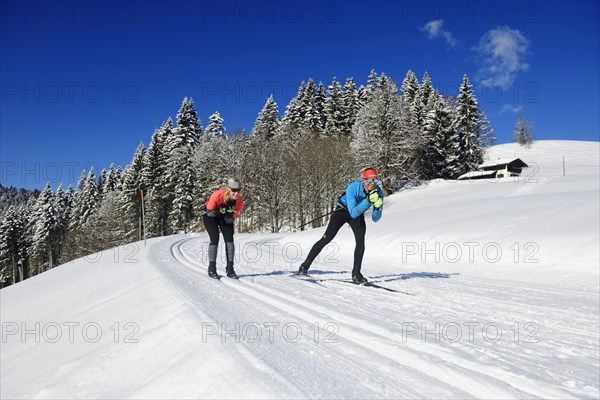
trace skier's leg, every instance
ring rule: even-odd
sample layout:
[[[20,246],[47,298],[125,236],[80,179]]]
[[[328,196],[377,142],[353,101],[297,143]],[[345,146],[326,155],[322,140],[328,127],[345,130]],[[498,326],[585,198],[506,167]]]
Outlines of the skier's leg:
[[[209,276],[216,276],[216,263],[218,247],[219,239],[219,235],[218,218],[210,217],[204,214],[203,219],[204,225],[210,239],[210,242],[208,248],[208,258],[209,262],[208,271]]]
[[[220,225],[221,232],[222,232],[226,247],[226,255],[227,261],[226,272],[229,277],[237,277],[234,270],[234,264],[235,248],[233,236],[234,236],[234,224],[227,224],[223,221]]]
[[[352,219],[349,223],[353,231],[355,237],[356,245],[354,255],[354,263],[353,267],[352,276],[361,276],[361,272],[362,261],[365,249],[365,243],[366,225],[365,221],[364,214],[361,214],[358,218]]]
[[[325,233],[322,238],[313,245],[305,261],[301,265],[299,272],[307,272],[314,260],[326,245],[331,242],[343,225],[350,220],[350,215],[347,210],[341,209],[334,212],[330,220]]]

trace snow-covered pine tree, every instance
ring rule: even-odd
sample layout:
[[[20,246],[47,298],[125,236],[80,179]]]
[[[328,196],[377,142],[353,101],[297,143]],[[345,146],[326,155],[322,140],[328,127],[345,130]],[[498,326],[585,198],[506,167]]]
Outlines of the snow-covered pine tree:
[[[55,248],[53,252],[55,258],[59,263],[62,258],[62,251],[64,243],[65,243],[68,226],[68,219],[69,217],[71,204],[69,203],[70,199],[64,191],[62,184],[60,184],[54,196],[56,213],[56,233]]]
[[[74,195],[71,213],[69,219],[69,229],[75,229],[80,226],[83,213],[83,194],[86,182],[87,172],[83,170],[78,181],[77,186],[77,190]]]
[[[38,266],[38,274],[46,270],[50,269],[54,266],[55,256],[53,253],[55,247],[57,223],[58,222],[54,196],[51,189],[49,181],[40,195],[36,204],[36,209],[34,217],[33,252],[34,258]]]
[[[422,130],[418,123],[416,115],[415,106],[419,90],[419,84],[415,74],[410,69],[403,81],[401,88],[401,129],[405,144],[404,154],[407,158],[403,162],[403,178],[419,178],[423,173],[423,169],[421,162],[425,139],[422,135]]]
[[[173,143],[170,143],[171,149],[180,147],[185,144],[192,147],[198,143],[202,133],[202,128],[201,123],[197,115],[197,111],[194,106],[193,99],[185,97],[182,102],[180,109],[177,115],[177,124],[178,128],[176,137],[173,139]]]
[[[158,129],[154,133],[147,151],[144,155],[142,162],[142,186],[144,190],[145,200],[146,233],[148,237],[152,237],[166,235],[168,228],[168,217],[172,202],[172,195],[168,190],[169,186],[166,176],[167,159],[166,150],[166,139],[172,129],[172,121],[169,119]]]
[[[425,119],[428,113],[432,108],[434,99],[432,97],[436,91],[432,86],[431,79],[427,71],[425,71],[423,78],[422,83],[419,87],[415,96],[413,108],[417,124],[421,131],[423,130],[425,123]]]
[[[428,140],[427,145],[423,154],[423,162],[425,177],[427,179],[433,179],[437,178],[450,179],[456,178],[459,172],[458,157],[458,151],[459,147],[458,138],[453,125],[452,111],[438,94],[432,98],[432,108],[426,116],[424,124],[425,133]]]
[[[251,136],[253,141],[267,141],[273,138],[277,132],[281,123],[277,104],[271,94],[262,109],[258,115],[253,130],[252,128]]]
[[[98,185],[93,165],[87,174],[83,191],[81,194],[81,214],[79,222],[80,225],[84,225],[95,212],[96,212],[100,205]]]
[[[414,106],[416,97],[419,89],[419,83],[417,78],[413,71],[409,70],[407,74],[403,80],[401,87],[401,95],[403,104],[411,110],[414,110]]]
[[[382,73],[377,89],[371,95],[369,100],[359,112],[354,129],[354,139],[352,146],[359,165],[365,167],[371,166],[377,168],[382,179],[382,187],[387,194],[392,193],[394,182],[406,174],[405,165],[409,157],[406,147],[407,143],[402,131],[402,104],[396,84]]]
[[[108,178],[108,171],[104,168],[103,168],[100,173],[99,179],[98,180],[98,184],[99,200],[100,204],[104,198],[104,188],[106,184],[106,182]]]
[[[143,184],[142,170],[145,151],[145,145],[141,142],[137,148],[132,160],[125,168],[121,193],[119,200],[124,229],[124,242],[127,243],[133,242],[141,239],[143,227],[141,223],[141,203],[140,190]]]
[[[359,97],[362,104],[366,104],[369,101],[372,94],[379,86],[379,79],[380,79],[378,75],[374,69],[372,69],[367,79],[367,86],[361,86],[362,91],[359,91],[360,96]]]
[[[363,106],[359,100],[359,95],[356,86],[352,77],[346,79],[344,86],[343,98],[344,106],[343,110],[344,112],[344,128],[343,135],[349,138],[352,133],[352,128],[356,120],[359,109]]]
[[[11,205],[4,213],[0,219],[0,288],[21,281],[29,276],[27,266],[27,248],[29,241],[26,236],[26,231],[29,215],[24,205]]]
[[[102,186],[101,185],[102,200],[104,200],[107,195],[111,192],[116,191],[119,185],[119,180],[120,178],[118,170],[115,168],[114,164],[111,164],[106,174],[106,176]]]
[[[295,142],[300,136],[300,129],[304,123],[305,111],[303,111],[302,105],[304,101],[307,85],[303,80],[295,97],[290,102],[287,107],[281,122],[281,127],[279,131],[279,135],[289,139],[288,142]]]
[[[346,136],[347,132],[346,123],[347,125],[347,114],[344,96],[341,85],[337,80],[335,76],[331,84],[328,89],[329,96],[326,101],[326,114],[327,114],[325,130],[325,135],[327,136],[336,138]]]
[[[328,115],[326,110],[327,102],[327,91],[323,83],[319,82],[318,86],[315,93],[315,104],[316,114],[318,117],[318,123],[320,134],[325,134],[325,127],[326,129]]]
[[[321,116],[319,111],[318,100],[315,83],[311,77],[307,83],[304,94],[300,103],[300,115],[304,116],[301,125],[300,135],[309,134],[318,135],[322,133],[321,120]]]
[[[205,129],[205,137],[210,139],[217,138],[223,138],[226,136],[225,132],[224,121],[219,112],[218,111],[214,113],[209,117],[209,123]]]
[[[173,167],[179,171],[174,187],[174,196],[172,208],[169,215],[169,225],[174,232],[183,231],[187,233],[193,218],[193,208],[195,181],[194,169],[192,167],[192,156],[193,148],[185,146],[176,151],[172,156],[173,162]],[[224,141],[224,139],[217,137],[210,142]]]
[[[475,170],[483,161],[484,150],[479,133],[479,127],[481,123],[480,117],[480,113],[473,89],[466,74],[465,73],[460,89],[458,97],[458,108],[456,112],[456,129],[459,136],[460,150],[460,156],[459,161],[462,169],[459,173],[463,173]]]

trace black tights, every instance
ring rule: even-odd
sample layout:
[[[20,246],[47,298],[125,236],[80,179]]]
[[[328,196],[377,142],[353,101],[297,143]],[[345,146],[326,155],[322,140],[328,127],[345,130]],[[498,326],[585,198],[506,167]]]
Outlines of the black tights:
[[[226,245],[227,267],[229,268],[233,268],[234,254],[235,250],[233,237],[234,233],[234,224],[226,224],[223,217],[211,217],[207,215],[204,215],[203,220],[204,224],[210,239],[210,243],[208,249],[209,268],[214,268],[216,264],[218,244],[219,242],[219,229],[222,234]]]
[[[354,255],[354,262],[352,274],[354,276],[360,273],[365,247],[364,243],[366,230],[366,225],[363,213],[357,218],[352,218],[347,210],[343,209],[339,209],[333,213],[323,237],[313,245],[306,259],[302,265],[304,268],[308,269],[314,260],[326,245],[330,243],[344,224],[348,223],[352,229],[355,237],[356,245]]]

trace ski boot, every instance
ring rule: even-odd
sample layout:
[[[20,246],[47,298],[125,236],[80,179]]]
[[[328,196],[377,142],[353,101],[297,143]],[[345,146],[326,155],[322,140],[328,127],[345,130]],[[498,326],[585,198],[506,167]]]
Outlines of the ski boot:
[[[353,275],[352,280],[354,284],[361,285],[366,285],[368,284],[368,280],[361,274],[359,273],[355,275]]]
[[[301,275],[308,276],[308,267],[302,266],[302,264],[299,268],[297,275]]]
[[[234,270],[233,265],[229,264],[228,264],[226,268],[226,276],[232,279],[238,279],[238,277]]]
[[[215,279],[219,279],[219,276],[216,271],[216,262],[209,262],[208,272],[208,276],[211,278]]]

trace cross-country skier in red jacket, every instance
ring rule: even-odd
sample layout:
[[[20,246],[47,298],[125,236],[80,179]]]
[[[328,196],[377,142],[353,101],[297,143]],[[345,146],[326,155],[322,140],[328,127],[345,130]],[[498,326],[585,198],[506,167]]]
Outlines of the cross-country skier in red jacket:
[[[218,278],[216,270],[216,263],[220,229],[226,245],[226,256],[227,260],[226,273],[229,278],[237,279],[233,264],[235,251],[233,235],[234,235],[234,219],[238,217],[242,210],[244,205],[244,201],[241,195],[242,187],[241,182],[231,177],[227,182],[227,186],[223,189],[217,190],[210,195],[206,205],[206,213],[203,218],[204,224],[209,236],[210,240],[208,251],[209,264],[208,269],[208,275],[213,278]]]

